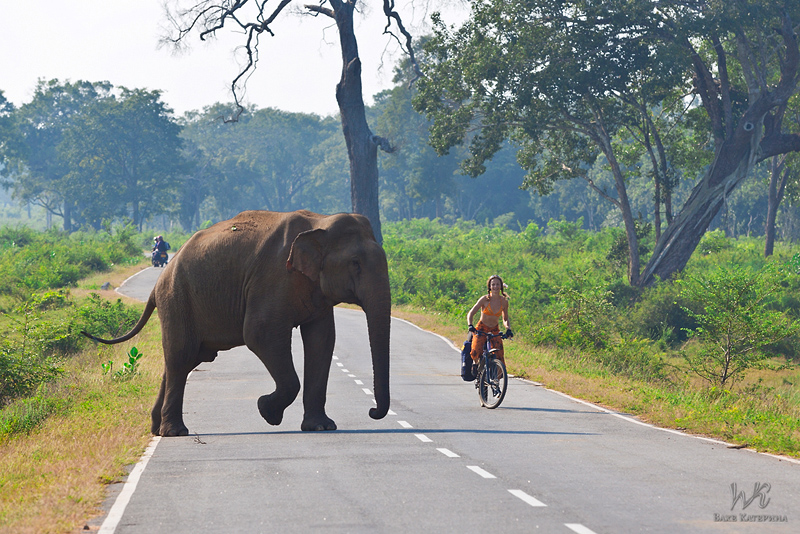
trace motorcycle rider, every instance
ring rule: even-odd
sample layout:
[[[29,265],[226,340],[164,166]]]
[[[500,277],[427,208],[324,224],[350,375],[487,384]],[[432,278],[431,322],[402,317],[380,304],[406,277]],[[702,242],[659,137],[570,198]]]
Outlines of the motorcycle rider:
[[[162,252],[167,253],[165,252],[171,248],[168,242],[164,241],[163,236],[159,235],[154,238],[154,244],[152,252],[154,260]],[[163,263],[165,264],[168,262],[166,261]]]

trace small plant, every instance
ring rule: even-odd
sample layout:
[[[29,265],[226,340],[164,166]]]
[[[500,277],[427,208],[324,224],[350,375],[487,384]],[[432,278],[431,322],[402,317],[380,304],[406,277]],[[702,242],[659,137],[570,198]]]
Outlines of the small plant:
[[[135,346],[130,349],[128,356],[128,361],[122,364],[122,368],[114,372],[113,369],[114,364],[112,360],[110,360],[106,363],[101,364],[102,371],[104,376],[110,376],[112,380],[119,381],[128,381],[139,373],[139,361],[143,355]]]
[[[800,328],[800,322],[792,320],[780,312],[768,309],[768,300],[772,298],[798,261],[797,257],[784,268],[770,263],[754,274],[740,267],[721,268],[704,278],[688,277],[680,282],[682,286],[681,296],[698,305],[695,309],[683,308],[697,323],[697,327],[686,332],[700,343],[697,352],[685,352],[684,356],[691,370],[721,389],[727,384],[739,379],[747,369],[761,365],[768,356],[760,349],[796,333]]]

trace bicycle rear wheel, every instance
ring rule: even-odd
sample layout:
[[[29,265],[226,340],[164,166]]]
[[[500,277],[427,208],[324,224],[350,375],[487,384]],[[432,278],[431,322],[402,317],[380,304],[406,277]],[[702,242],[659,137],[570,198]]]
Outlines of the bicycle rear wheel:
[[[484,407],[491,409],[498,407],[503,400],[507,389],[507,376],[505,367],[502,361],[498,359],[489,359],[486,366],[479,372],[478,381],[478,392],[481,403]]]

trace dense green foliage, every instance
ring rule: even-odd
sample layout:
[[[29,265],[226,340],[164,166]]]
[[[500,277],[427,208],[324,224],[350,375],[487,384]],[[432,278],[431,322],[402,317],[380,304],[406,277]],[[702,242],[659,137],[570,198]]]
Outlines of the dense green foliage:
[[[40,233],[24,228],[0,228],[0,337],[0,408],[17,398],[32,394],[61,374],[61,362],[84,346],[89,341],[79,334],[81,330],[88,329],[99,335],[114,336],[133,325],[139,316],[138,311],[119,302],[110,303],[93,294],[83,301],[75,301],[68,289],[90,273],[108,271],[113,265],[141,261],[142,249],[134,243],[139,239],[128,226],[111,232],[93,233],[80,232],[69,235],[53,231]],[[46,411],[52,408],[43,399],[39,406]]]
[[[760,160],[800,150],[800,138],[786,111],[792,97],[798,93],[798,48],[794,27],[800,12],[796,2],[753,0],[737,2],[655,2],[651,0],[566,0],[476,0],[467,19],[454,27],[434,13],[434,36],[427,42],[415,106],[432,120],[430,142],[442,156],[456,146],[469,146],[460,168],[472,177],[486,172],[485,164],[510,140],[518,146],[517,160],[528,171],[523,185],[547,195],[557,181],[577,179],[588,182],[594,192],[614,206],[627,235],[629,280],[635,286],[648,285],[683,269],[707,228],[723,209],[728,196],[753,171]],[[650,188],[650,202],[646,220],[655,224],[655,252],[646,264],[641,260],[636,225],[637,213],[628,194],[631,188]],[[682,180],[691,183],[693,192],[680,207],[673,195]],[[601,185],[591,174],[599,163],[612,178]],[[772,209],[781,199],[771,195]]]
[[[723,267],[704,278],[688,276],[681,281],[682,293],[689,301],[698,303],[699,310],[685,310],[699,325],[690,334],[700,341],[700,350],[694,353],[687,354],[687,361],[691,369],[705,379],[721,388],[743,377],[746,370],[757,365],[767,358],[767,354],[761,350],[764,346],[786,339],[797,332],[800,324],[792,320],[783,313],[768,306],[775,299],[775,295],[798,274],[798,256],[784,267],[772,262],[754,273],[740,266]]]
[[[587,232],[579,224],[553,220],[544,230],[532,223],[520,233],[501,226],[482,226],[463,222],[450,227],[437,221],[415,220],[386,225],[383,242],[389,259],[392,292],[395,305],[407,304],[464,321],[467,311],[484,291],[487,277],[499,273],[507,284],[515,333],[533,343],[575,349],[592,355],[609,369],[634,376],[676,380],[673,367],[665,365],[670,356],[679,357],[682,350],[696,351],[696,343],[685,344],[690,333],[709,326],[708,317],[718,312],[709,308],[702,292],[681,291],[680,278],[640,290],[627,285],[623,266],[608,257],[616,239],[617,231]],[[718,280],[722,268],[732,264],[750,274],[750,281],[767,277],[759,272],[767,266],[789,262],[791,251],[781,248],[769,262],[760,253],[757,240],[730,240],[713,231],[700,248],[709,252],[697,255],[685,272],[686,280]],[[771,313],[793,318],[800,318],[800,302],[795,296],[800,280],[795,267],[758,300],[760,307],[768,306]],[[771,344],[767,354],[795,358],[797,354],[786,345]],[[787,337],[788,332],[772,338],[770,342]]]
[[[180,126],[173,120],[171,112],[161,100],[159,91],[116,89],[107,82],[92,83],[83,81],[62,83],[57,80],[40,81],[31,100],[10,114],[14,125],[0,143],[0,160],[5,166],[2,184],[11,189],[17,200],[43,207],[48,213],[62,218],[64,230],[71,231],[85,225],[99,229],[103,220],[129,216],[138,227],[155,212],[163,211],[164,195],[175,187],[185,167],[180,154]]]

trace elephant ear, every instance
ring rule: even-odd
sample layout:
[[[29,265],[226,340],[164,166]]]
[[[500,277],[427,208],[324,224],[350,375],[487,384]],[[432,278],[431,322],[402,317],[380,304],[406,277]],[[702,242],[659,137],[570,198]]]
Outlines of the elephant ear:
[[[317,281],[322,268],[323,254],[322,239],[326,231],[322,229],[317,229],[300,233],[293,241],[289,257],[287,261],[287,269],[290,273],[295,270],[299,271],[313,281]]]

